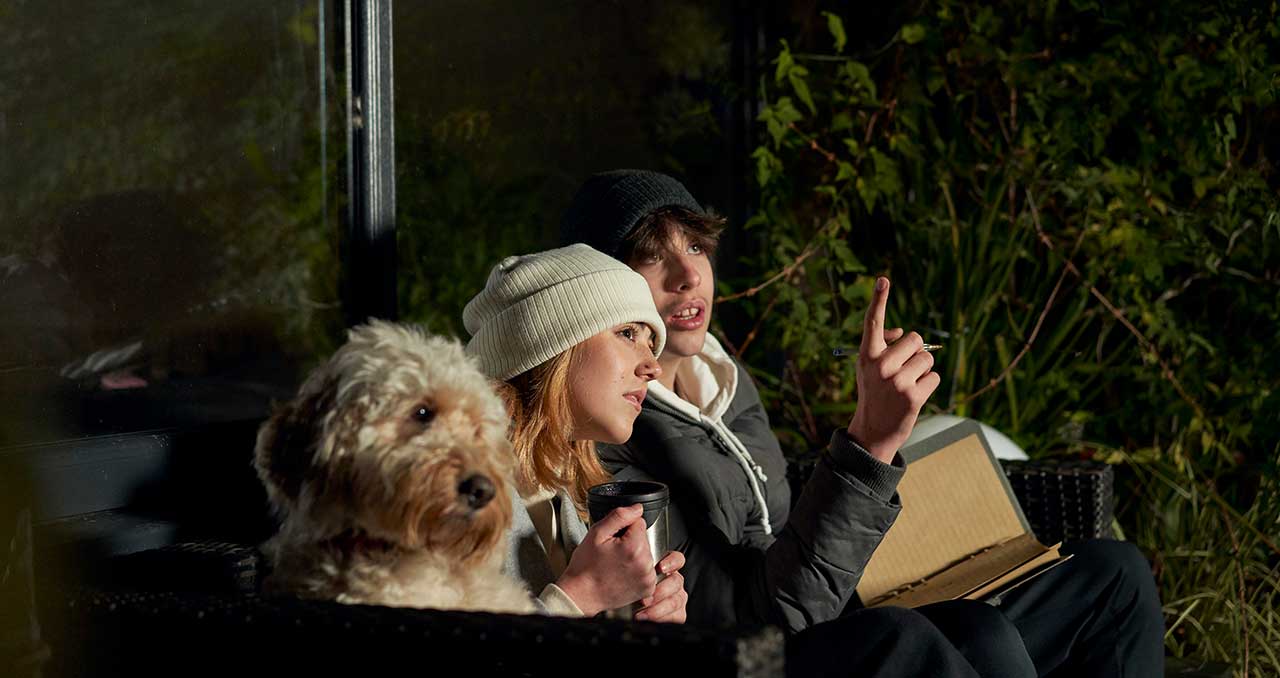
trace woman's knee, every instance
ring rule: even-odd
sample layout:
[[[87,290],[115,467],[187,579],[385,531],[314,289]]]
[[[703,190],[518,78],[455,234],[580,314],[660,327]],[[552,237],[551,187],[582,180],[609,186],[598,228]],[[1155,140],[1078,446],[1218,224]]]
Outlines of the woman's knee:
[[[924,616],[914,610],[902,608],[886,607],[856,610],[836,620],[815,625],[789,638],[787,644],[788,674],[821,676],[834,675],[923,675],[956,676],[973,675],[968,662],[939,629]]]
[[[982,602],[966,600],[957,600],[939,604],[944,613],[942,617],[930,613],[929,618],[938,623],[953,641],[969,644],[984,644],[994,649],[1006,648],[1025,652],[1021,637],[1015,625],[997,608]]]
[[[1068,545],[1066,551],[1075,554],[1074,561],[1080,562],[1072,576],[1095,582],[1091,604],[1091,635],[1113,639],[1106,642],[1130,643],[1158,656],[1160,651],[1165,625],[1164,615],[1154,577],[1148,561],[1139,549],[1131,543],[1111,540],[1090,540]]]
[[[1133,543],[1111,540],[1095,539],[1071,544],[1066,551],[1074,554],[1086,572],[1082,574],[1100,582],[1111,582],[1119,599],[1159,606],[1158,597],[1150,564],[1140,550]]]
[[[999,609],[978,601],[958,600],[920,608],[922,612],[973,665],[981,675],[1015,676],[1035,676],[1036,671],[1019,630]]]
[[[894,607],[881,607],[868,610],[876,619],[880,623],[886,627],[896,629],[900,634],[914,637],[925,637],[934,636],[941,637],[937,629],[928,618],[913,609]]]
[[[915,609],[895,607],[880,607],[861,610],[857,614],[857,622],[863,633],[872,628],[877,630],[882,642],[892,644],[901,643],[904,647],[927,648],[944,648],[954,651],[955,646],[945,632],[928,617]]]

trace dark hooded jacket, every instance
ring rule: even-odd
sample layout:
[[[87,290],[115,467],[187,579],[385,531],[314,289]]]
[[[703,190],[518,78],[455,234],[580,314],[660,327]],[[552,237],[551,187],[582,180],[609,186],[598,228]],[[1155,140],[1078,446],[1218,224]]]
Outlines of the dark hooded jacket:
[[[895,488],[905,469],[900,456],[887,465],[873,458],[841,430],[834,433],[798,500],[792,505],[783,455],[756,390],[745,370],[708,334],[702,353],[688,360],[676,376],[687,401],[653,381],[630,440],[624,445],[600,445],[599,452],[604,465],[620,480],[657,480],[671,486],[670,545],[687,557],[684,569],[688,622],[705,625],[775,624],[792,633],[837,617],[850,602],[868,560],[901,510]]]

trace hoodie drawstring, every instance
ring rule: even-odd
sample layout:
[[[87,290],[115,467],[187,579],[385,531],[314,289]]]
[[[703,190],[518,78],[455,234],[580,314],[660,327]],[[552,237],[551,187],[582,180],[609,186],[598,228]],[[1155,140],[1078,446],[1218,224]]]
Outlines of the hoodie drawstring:
[[[710,420],[704,416],[700,419],[712,426],[728,444],[733,455],[745,472],[749,481],[755,500],[761,511],[760,524],[765,534],[772,534],[768,505],[760,484],[768,480],[762,468],[751,456],[739,439],[722,422]]]

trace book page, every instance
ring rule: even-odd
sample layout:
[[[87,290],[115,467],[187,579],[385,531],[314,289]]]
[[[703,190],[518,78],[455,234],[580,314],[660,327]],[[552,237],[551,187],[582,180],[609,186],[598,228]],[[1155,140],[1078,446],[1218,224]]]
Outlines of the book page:
[[[936,602],[970,597],[975,590],[994,590],[993,584],[1009,581],[1016,576],[1033,568],[1032,563],[1041,564],[1047,554],[1049,560],[1057,558],[1057,549],[1045,547],[1029,535],[1024,534],[996,546],[971,555],[939,571],[923,582],[880,601],[874,602],[871,606],[887,605],[912,608]]]
[[[936,436],[944,446],[910,463],[898,490],[903,508],[895,523],[873,555],[859,585],[858,594],[863,601],[873,601],[907,584],[920,581],[983,549],[1003,543],[1027,532],[1021,515],[1008,491],[998,465],[983,444],[974,424],[971,433],[949,443],[945,431]]]
[[[1012,571],[965,595],[967,599],[981,600],[1001,596],[1019,586],[1033,579],[1043,573],[1071,559],[1073,555],[1061,556],[1056,546],[1049,551]]]

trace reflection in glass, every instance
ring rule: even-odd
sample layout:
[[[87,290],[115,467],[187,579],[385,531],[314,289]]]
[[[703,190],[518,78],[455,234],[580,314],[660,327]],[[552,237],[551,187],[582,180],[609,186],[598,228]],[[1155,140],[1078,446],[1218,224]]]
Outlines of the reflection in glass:
[[[732,94],[728,81],[732,2],[667,0],[632,2],[507,0],[447,0],[429,3],[395,2],[394,23],[399,292],[401,318],[425,322],[435,331],[462,335],[461,310],[467,299],[482,287],[489,267],[504,255],[554,246],[560,216],[576,188],[592,172],[623,167],[639,167],[675,173],[702,199],[724,212],[728,167],[721,122]]]
[[[337,299],[335,168],[333,82],[326,42],[332,43],[323,0],[109,1],[90,3],[9,2],[0,14],[0,41],[7,49],[0,67],[0,272],[0,446],[262,416],[271,398],[286,397],[309,362],[332,348],[341,328]]]

